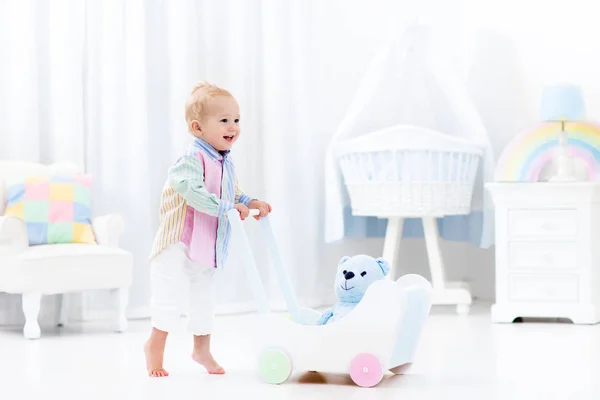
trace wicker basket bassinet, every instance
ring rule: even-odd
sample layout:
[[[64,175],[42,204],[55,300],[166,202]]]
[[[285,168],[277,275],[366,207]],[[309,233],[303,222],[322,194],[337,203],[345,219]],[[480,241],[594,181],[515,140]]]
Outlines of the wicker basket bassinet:
[[[387,217],[411,217],[457,215],[470,213],[474,185],[480,160],[483,154],[482,146],[464,139],[451,136],[436,131],[414,126],[400,125],[341,142],[336,151],[350,199],[353,215]]]

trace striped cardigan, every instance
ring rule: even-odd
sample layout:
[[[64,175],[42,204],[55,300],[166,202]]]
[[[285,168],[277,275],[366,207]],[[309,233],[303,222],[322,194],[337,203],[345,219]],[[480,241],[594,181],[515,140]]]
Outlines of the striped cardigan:
[[[204,266],[222,268],[227,257],[230,229],[226,213],[238,203],[249,204],[253,199],[242,191],[238,184],[233,165],[229,152],[219,152],[203,140],[196,138],[185,155],[178,160],[168,171],[168,177],[162,190],[159,225],[150,256],[150,260],[171,244],[182,242],[188,247],[189,259]]]

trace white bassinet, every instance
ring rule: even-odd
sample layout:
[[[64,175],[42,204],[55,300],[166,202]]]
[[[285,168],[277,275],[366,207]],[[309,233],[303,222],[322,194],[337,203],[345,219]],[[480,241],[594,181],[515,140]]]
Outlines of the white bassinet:
[[[351,201],[353,215],[388,217],[392,216],[411,217],[458,215],[470,213],[472,195],[479,164],[483,151],[482,147],[464,139],[450,136],[431,130],[414,126],[399,125],[339,143],[336,152]]]
[[[433,130],[411,125],[398,125],[337,143],[334,153],[339,163],[350,199],[353,216],[372,216],[389,219],[383,255],[392,264],[391,279],[397,277],[397,251],[402,236],[403,218],[422,217],[434,290],[434,304],[457,304],[459,313],[468,313],[471,297],[468,286],[464,283],[445,284],[443,264],[439,247],[439,235],[436,218],[451,215],[463,215],[471,213],[471,202],[479,165],[484,152],[483,145],[459,137],[447,135]]]

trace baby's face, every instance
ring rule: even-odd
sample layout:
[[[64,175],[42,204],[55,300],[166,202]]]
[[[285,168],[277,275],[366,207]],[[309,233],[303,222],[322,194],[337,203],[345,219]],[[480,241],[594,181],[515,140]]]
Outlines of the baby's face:
[[[240,128],[239,121],[240,117],[239,112],[239,107],[235,99],[230,96],[217,96],[208,101],[204,117],[200,123],[200,137],[212,146],[219,151],[223,151],[230,150],[239,137],[240,133]]]

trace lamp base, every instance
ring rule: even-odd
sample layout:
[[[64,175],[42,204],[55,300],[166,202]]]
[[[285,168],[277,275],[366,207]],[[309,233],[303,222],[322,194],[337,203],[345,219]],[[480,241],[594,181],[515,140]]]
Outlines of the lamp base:
[[[576,176],[574,172],[573,161],[572,157],[567,152],[566,138],[563,131],[561,134],[561,139],[559,142],[558,156],[556,160],[557,162],[557,169],[555,175],[548,180],[551,182],[574,182],[579,180]]]

